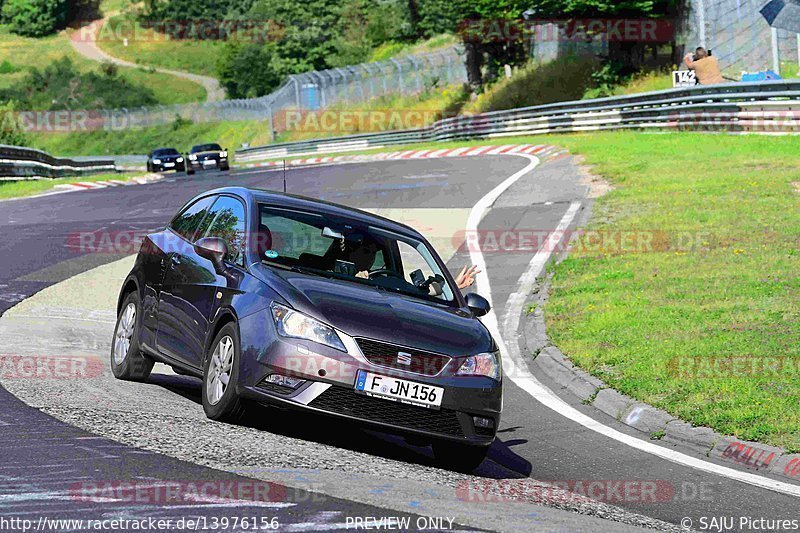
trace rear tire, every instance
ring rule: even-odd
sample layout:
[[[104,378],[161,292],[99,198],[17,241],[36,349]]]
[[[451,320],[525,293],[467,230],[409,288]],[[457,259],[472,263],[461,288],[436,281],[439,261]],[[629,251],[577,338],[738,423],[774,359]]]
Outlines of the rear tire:
[[[485,460],[489,447],[469,445],[447,441],[434,441],[432,447],[435,459],[440,466],[447,469],[463,473],[471,473]]]
[[[202,403],[206,416],[213,420],[231,422],[236,422],[244,416],[245,406],[236,389],[238,381],[240,354],[240,345],[238,331],[235,323],[231,322],[223,326],[211,344],[205,358],[202,389]]]
[[[141,308],[137,291],[132,291],[124,298],[115,328],[112,343],[110,362],[113,375],[119,379],[131,381],[143,381],[148,378],[155,362],[141,351],[139,344],[139,336],[141,320]]]

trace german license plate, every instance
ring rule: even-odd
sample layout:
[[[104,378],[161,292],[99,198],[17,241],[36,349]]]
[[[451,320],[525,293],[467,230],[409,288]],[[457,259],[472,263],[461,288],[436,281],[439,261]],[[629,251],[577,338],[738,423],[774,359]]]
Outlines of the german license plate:
[[[169,168],[174,167],[175,163],[169,162],[165,163],[164,162],[164,167],[167,168]]]
[[[203,163],[204,166],[216,166],[216,161],[214,160],[204,160]]]
[[[393,401],[435,409],[439,409],[444,392],[443,388],[398,378],[374,374],[360,369],[357,374],[355,386],[356,392],[370,396]]]

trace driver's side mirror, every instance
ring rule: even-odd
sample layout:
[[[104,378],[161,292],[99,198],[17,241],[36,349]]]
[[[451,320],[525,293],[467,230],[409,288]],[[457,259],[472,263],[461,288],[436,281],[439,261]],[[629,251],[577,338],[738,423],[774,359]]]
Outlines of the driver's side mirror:
[[[483,297],[475,293],[468,293],[465,297],[467,305],[470,310],[477,318],[485,315],[490,311],[491,307],[488,301]]]
[[[228,252],[227,242],[223,239],[218,237],[206,237],[198,240],[194,245],[195,252],[201,257],[205,258],[211,261],[217,273],[223,273],[226,269],[224,263],[224,259]]]

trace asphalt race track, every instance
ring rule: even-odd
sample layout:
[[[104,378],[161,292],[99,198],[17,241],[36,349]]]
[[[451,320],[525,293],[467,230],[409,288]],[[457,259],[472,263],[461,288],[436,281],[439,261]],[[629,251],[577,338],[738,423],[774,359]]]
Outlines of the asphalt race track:
[[[672,531],[706,517],[797,518],[798,498],[663,459],[590,430],[542,404],[511,380],[506,378],[502,425],[488,458],[471,477],[436,468],[429,451],[395,437],[320,420],[304,424],[281,413],[265,413],[237,427],[206,421],[199,403],[200,381],[175,375],[159,366],[147,385],[115,381],[107,373],[92,380],[1,379],[0,424],[5,461],[0,464],[0,516],[94,517],[120,514],[139,517],[220,516],[233,505],[229,502],[189,502],[186,506],[76,501],[74,485],[94,480],[208,480],[247,483],[252,479],[273,482],[270,502],[237,502],[236,515],[276,516],[283,530],[347,529],[346,517],[382,516],[419,517],[452,517],[454,522],[441,529],[620,531],[641,527]],[[282,172],[251,169],[231,173],[200,173],[193,177],[167,175],[163,181],[141,186],[102,189],[0,202],[0,258],[0,314],[0,354],[16,358],[98,352],[106,363],[115,311],[95,304],[116,299],[118,277],[129,267],[126,250],[92,251],[80,246],[80,236],[89,233],[117,235],[163,227],[180,206],[198,192],[226,184],[283,189]],[[287,177],[288,191],[378,212],[414,225],[430,238],[454,272],[470,261],[470,254],[456,239],[470,217],[470,210],[489,192],[530,163],[518,155],[358,163],[291,169]],[[552,156],[508,186],[479,221],[478,230],[487,234],[507,230],[553,231],[576,202],[581,204],[571,227],[588,218],[592,204],[571,156]],[[604,502],[569,500],[556,491],[543,498],[539,482],[571,484],[597,482],[648,482],[667,488],[655,502],[634,494]],[[500,320],[535,252],[508,251],[483,254],[495,313]],[[501,502],[464,498],[463,487],[489,479],[499,487],[523,488]],[[618,431],[641,439],[641,434],[588,406],[564,396],[571,406]],[[16,313],[9,308],[47,288]],[[698,452],[657,444],[698,458]],[[536,376],[546,387],[558,389],[543,376]],[[70,314],[74,308],[86,313],[80,320]],[[48,316],[35,316],[46,307]]]

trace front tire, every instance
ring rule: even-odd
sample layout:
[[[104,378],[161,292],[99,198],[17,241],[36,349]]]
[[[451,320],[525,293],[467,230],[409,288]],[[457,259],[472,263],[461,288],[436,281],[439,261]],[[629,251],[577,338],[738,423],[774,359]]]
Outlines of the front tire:
[[[143,381],[148,378],[155,363],[140,350],[139,339],[141,308],[137,291],[132,291],[125,297],[116,324],[112,343],[110,363],[113,375],[119,379],[133,381]]]
[[[240,355],[240,345],[238,332],[235,323],[231,323],[224,325],[211,344],[205,358],[202,389],[202,403],[206,416],[212,420],[234,422],[242,418],[245,410],[244,405],[236,390],[238,379]]]
[[[471,473],[485,460],[489,447],[469,445],[447,441],[434,441],[432,445],[434,456],[438,464],[444,468],[463,473]]]

